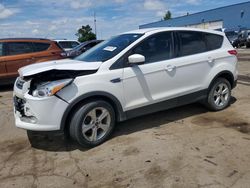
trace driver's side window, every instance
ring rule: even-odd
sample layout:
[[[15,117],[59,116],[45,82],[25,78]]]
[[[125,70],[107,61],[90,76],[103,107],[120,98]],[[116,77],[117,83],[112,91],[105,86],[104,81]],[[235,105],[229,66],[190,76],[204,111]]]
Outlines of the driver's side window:
[[[115,63],[111,66],[110,70],[117,69],[126,67],[130,67],[132,65],[129,65],[128,58],[130,55],[137,54],[143,55],[145,58],[145,63],[151,63],[166,60],[173,58],[174,58],[174,53],[173,48],[174,50],[173,39],[173,32],[161,32],[163,33],[158,33],[151,36],[145,39],[137,45],[130,50],[122,57]]]
[[[151,63],[166,60],[173,58],[173,43],[172,32],[162,32],[149,37],[142,42],[133,49],[132,50],[130,54],[130,55],[135,54],[139,54],[145,56],[145,63]]]

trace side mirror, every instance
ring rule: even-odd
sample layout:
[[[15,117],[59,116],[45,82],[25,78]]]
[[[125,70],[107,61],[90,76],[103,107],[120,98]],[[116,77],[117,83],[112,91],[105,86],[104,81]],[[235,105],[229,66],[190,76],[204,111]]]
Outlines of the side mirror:
[[[143,55],[137,54],[132,54],[134,55],[130,55],[128,58],[129,63],[132,64],[140,64],[145,62],[145,57]]]

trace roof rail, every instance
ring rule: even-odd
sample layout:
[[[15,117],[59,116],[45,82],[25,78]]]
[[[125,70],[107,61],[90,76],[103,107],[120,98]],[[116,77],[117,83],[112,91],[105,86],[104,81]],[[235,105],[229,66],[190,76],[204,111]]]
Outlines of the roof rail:
[[[51,39],[41,38],[0,38],[0,40],[49,40]]]

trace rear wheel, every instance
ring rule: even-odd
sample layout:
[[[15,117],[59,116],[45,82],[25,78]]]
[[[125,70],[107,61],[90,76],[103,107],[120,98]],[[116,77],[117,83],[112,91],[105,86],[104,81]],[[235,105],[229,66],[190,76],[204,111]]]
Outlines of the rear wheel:
[[[227,79],[223,78],[219,78],[215,80],[210,88],[208,96],[206,103],[206,105],[210,110],[217,111],[222,110],[229,106],[231,97],[231,85]]]
[[[89,147],[93,147],[98,145],[106,141],[112,132],[115,124],[115,113],[112,106],[108,103],[104,101],[100,100],[96,101],[85,104],[82,106],[77,110],[76,111],[72,117],[70,125],[70,136],[80,144],[80,145]]]

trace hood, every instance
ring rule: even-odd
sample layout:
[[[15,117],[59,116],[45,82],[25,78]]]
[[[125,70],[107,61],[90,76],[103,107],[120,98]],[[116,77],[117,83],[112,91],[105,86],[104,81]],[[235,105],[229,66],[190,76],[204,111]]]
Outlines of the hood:
[[[52,70],[74,70],[78,71],[83,70],[96,70],[101,66],[102,62],[86,62],[75,60],[69,59],[66,59],[62,60],[57,60],[39,63],[37,63],[20,68],[18,71],[21,77],[24,77],[33,75],[44,72]]]

